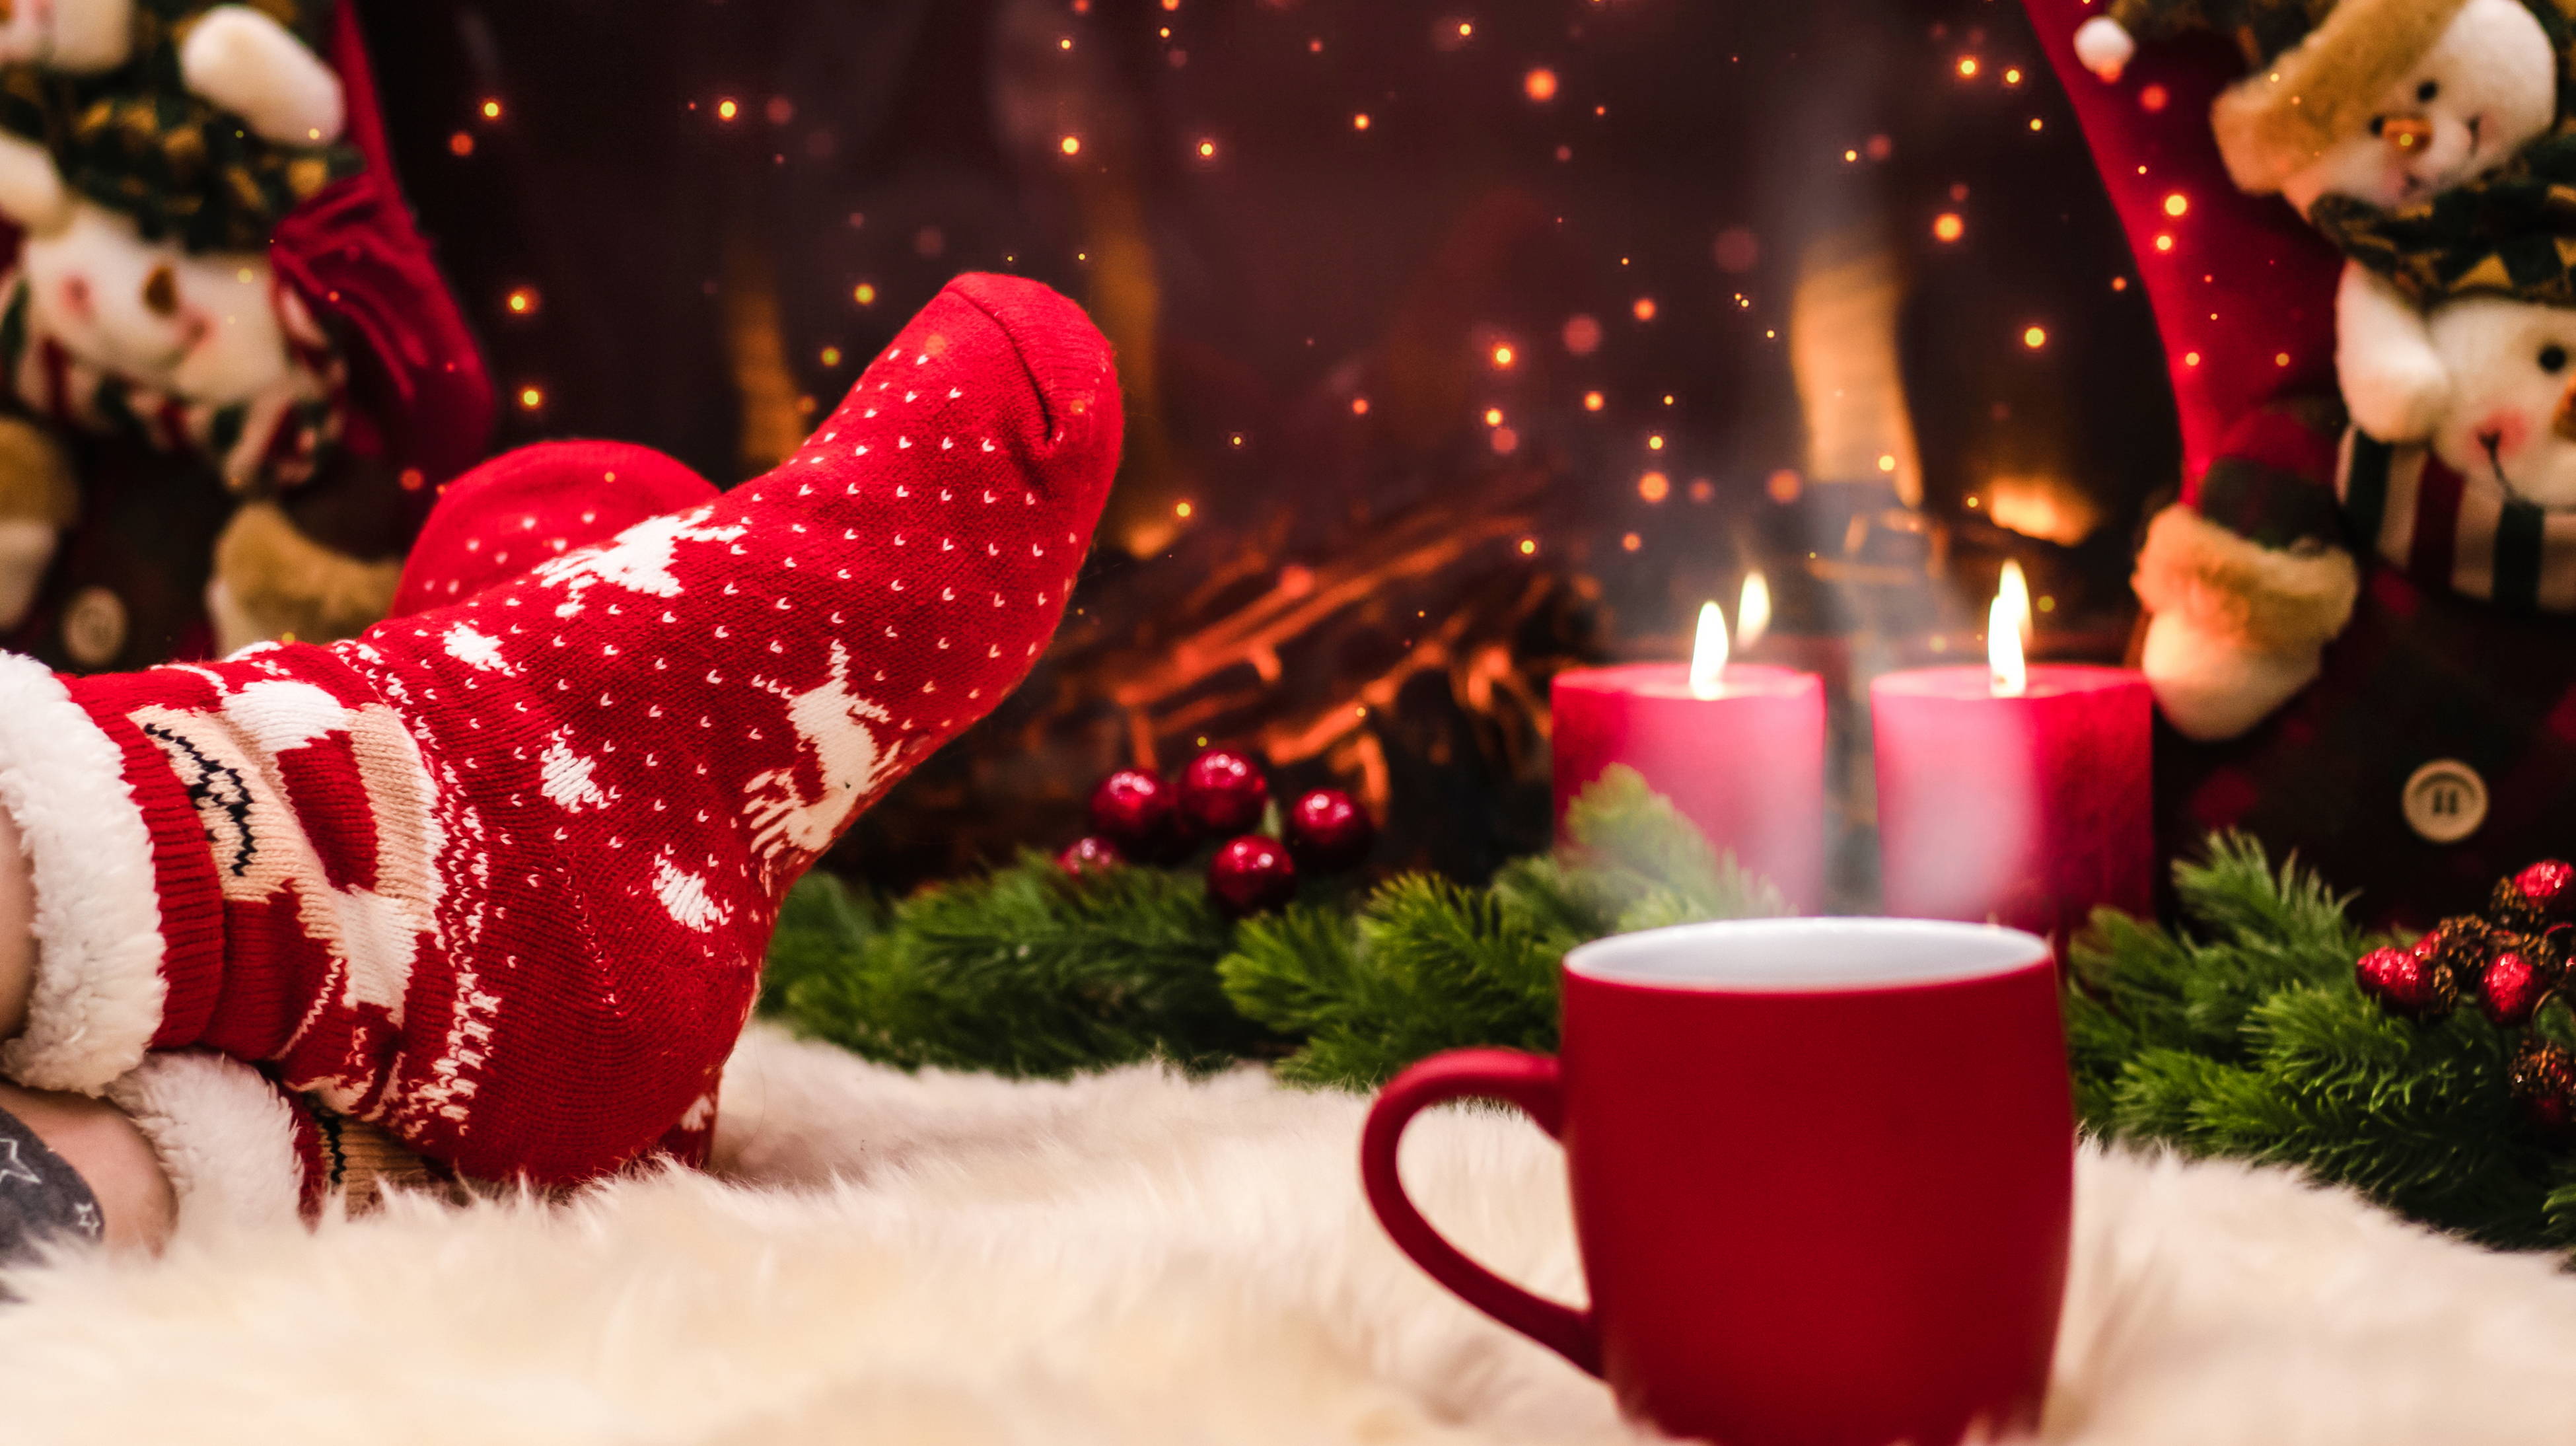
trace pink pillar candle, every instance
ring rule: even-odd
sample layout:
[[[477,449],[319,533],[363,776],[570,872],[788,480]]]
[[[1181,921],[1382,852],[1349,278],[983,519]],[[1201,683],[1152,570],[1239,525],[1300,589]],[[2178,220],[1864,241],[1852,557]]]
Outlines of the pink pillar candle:
[[[1892,916],[2002,923],[2054,938],[2079,929],[2097,905],[2151,915],[2154,867],[2150,792],[2151,694],[2140,673],[2103,666],[2032,666],[2023,694],[1998,697],[1990,668],[1974,666],[1906,671],[1882,676],[1871,687],[1884,910]]]
[[[1561,673],[1554,679],[1552,739],[1555,816],[1560,830],[1569,802],[1614,763],[1632,767],[1746,871],[1768,879],[1801,914],[1817,912],[1823,902],[1825,709],[1821,680],[1812,674],[1761,665],[1728,665],[1714,697],[1694,693],[1686,664],[1635,665]]]

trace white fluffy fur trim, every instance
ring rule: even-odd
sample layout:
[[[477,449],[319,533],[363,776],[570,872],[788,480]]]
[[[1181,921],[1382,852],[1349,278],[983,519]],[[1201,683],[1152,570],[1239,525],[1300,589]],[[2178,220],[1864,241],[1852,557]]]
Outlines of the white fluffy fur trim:
[[[2117,81],[2136,52],[2136,42],[2118,21],[2107,15],[2098,15],[2082,23],[2074,37],[2074,46],[2078,59],[2087,69],[2106,82]]]
[[[60,680],[32,659],[0,652],[0,800],[19,827],[34,875],[38,964],[27,1030],[0,1047],[0,1070],[27,1087],[96,1094],[140,1063],[162,1017],[167,988],[159,970],[164,955],[150,833],[123,779],[122,752],[70,697]]]
[[[293,1108],[264,1077],[248,1065],[216,1053],[192,1050],[154,1053],[140,1067],[109,1086],[107,1098],[130,1115],[152,1145],[178,1196],[179,1228],[186,1232],[271,1226],[299,1221],[303,1168],[296,1146]]]
[[[160,1257],[81,1250],[9,1281],[27,1299],[0,1313],[0,1439],[77,1446],[186,1441],[191,1446],[634,1446],[954,1446],[1647,1446],[1600,1383],[1469,1309],[1396,1253],[1362,1201],[1353,1151],[1366,1101],[1235,1073],[1195,1083],[1143,1069],[1043,1084],[892,1070],[755,1031],[727,1073],[723,1119],[768,1111],[760,1190],[679,1172],[616,1179],[563,1206],[521,1196],[453,1208],[414,1194],[362,1218],[178,1242]],[[2086,1149],[2080,1155],[2069,1287],[2042,1442],[2047,1446],[2517,1446],[2576,1441],[2576,1284],[2558,1255],[2490,1253],[2425,1231],[2280,1169]],[[1427,1112],[1406,1137],[1404,1177],[1433,1221],[1472,1255],[1538,1292],[1582,1299],[1562,1152],[1530,1123],[1499,1110]]]
[[[324,144],[339,139],[345,124],[345,97],[340,77],[293,34],[266,13],[243,5],[224,5],[206,12],[190,29],[180,49],[181,72],[188,88],[213,104],[236,115],[267,140],[298,146]]]
[[[2198,631],[2258,652],[2309,651],[2339,635],[2349,620],[2359,589],[2359,568],[2349,554],[2336,548],[2305,553],[2267,547],[2206,519],[2193,509],[2176,503],[2154,518],[2137,562],[2134,587],[2150,613],[2179,613]]]

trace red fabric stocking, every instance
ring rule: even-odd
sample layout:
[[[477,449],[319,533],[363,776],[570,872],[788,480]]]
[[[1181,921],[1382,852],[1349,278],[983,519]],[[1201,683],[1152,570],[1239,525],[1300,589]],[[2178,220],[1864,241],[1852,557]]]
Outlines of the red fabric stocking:
[[[487,462],[444,488],[406,562],[389,615],[399,617],[464,600],[570,550],[603,541],[646,519],[703,505],[721,495],[713,485],[676,460],[651,449],[622,443],[584,441],[534,444]]]
[[[2277,196],[2246,196],[2231,184],[2209,127],[2210,102],[2244,70],[2241,55],[2214,35],[2145,45],[2117,82],[2106,83],[2084,69],[2073,52],[2073,31],[2102,10],[2084,0],[2023,0],[2033,28],[2071,101],[2128,240],[2157,318],[2183,432],[2185,501],[2196,502],[2199,481],[2239,424],[2274,400],[2297,395],[2335,396],[2333,299],[2341,263],[2336,251]]]
[[[603,547],[568,552],[458,605],[386,622],[351,644],[263,646],[224,663],[78,681],[0,668],[0,799],[21,819],[44,898],[98,902],[45,928],[32,1028],[0,1052],[0,1064],[31,1083],[95,1089],[152,1048],[201,1045],[272,1066],[284,1082],[471,1175],[569,1183],[620,1166],[675,1129],[702,1136],[719,1070],[748,1014],[780,896],[869,801],[1015,686],[1055,628],[1114,473],[1122,420],[1108,346],[1075,306],[1032,282],[975,275],[952,284],[909,326],[799,454],[767,477],[686,512],[643,520]],[[96,800],[101,743],[122,763],[123,812],[85,826]]]

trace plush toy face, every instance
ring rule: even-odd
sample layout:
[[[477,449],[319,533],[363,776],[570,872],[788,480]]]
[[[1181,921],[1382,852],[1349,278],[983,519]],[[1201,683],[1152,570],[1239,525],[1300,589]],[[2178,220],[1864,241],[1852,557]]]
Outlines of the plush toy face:
[[[2447,465],[2465,477],[2494,477],[2516,496],[2548,508],[2576,508],[2576,311],[2493,297],[2475,297],[2453,303],[2436,312],[2429,325],[2432,343],[2451,379],[2450,402],[2432,438],[2435,451]]]
[[[54,233],[28,238],[24,251],[33,325],[75,355],[128,379],[194,401],[227,404],[247,399],[284,379],[292,365],[283,327],[275,309],[273,272],[267,257],[256,253],[187,255],[174,246],[144,242],[127,219],[87,202],[77,202],[69,222]]]
[[[2324,193],[2346,195],[2384,209],[2423,199],[2488,171],[2548,129],[2555,119],[2556,59],[2545,30],[2519,0],[2469,0],[2413,71],[2386,92],[2367,129],[2342,138],[2310,165],[2283,181],[2283,194],[2303,212]]]
[[[131,53],[133,29],[132,0],[0,0],[0,62],[37,64],[75,72],[102,72],[122,64]]]

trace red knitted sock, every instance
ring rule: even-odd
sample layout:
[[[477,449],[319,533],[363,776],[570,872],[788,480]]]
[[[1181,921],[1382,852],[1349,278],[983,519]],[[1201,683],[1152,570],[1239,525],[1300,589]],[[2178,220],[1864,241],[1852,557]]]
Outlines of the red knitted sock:
[[[653,518],[448,608],[390,621],[350,644],[263,646],[220,664],[70,681],[0,658],[0,800],[19,821],[35,872],[41,957],[29,1031],[0,1048],[0,1066],[29,1085],[96,1090],[155,1048],[199,1044],[272,1066],[284,1081],[470,1175],[573,1182],[619,1166],[674,1130],[702,1139],[719,1070],[749,1011],[779,896],[869,801],[1015,686],[1055,627],[1114,471],[1122,420],[1107,344],[1071,303],[1025,280],[970,275],[932,301],[798,455],[771,475],[690,512]]]
[[[703,505],[721,495],[713,485],[680,462],[652,449],[616,442],[576,441],[539,444],[521,448],[485,463],[444,487],[406,561],[389,615],[399,617],[462,601],[566,551],[603,541],[646,519]]]

